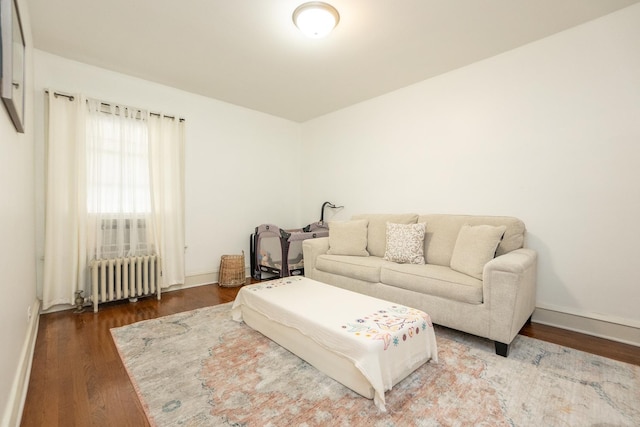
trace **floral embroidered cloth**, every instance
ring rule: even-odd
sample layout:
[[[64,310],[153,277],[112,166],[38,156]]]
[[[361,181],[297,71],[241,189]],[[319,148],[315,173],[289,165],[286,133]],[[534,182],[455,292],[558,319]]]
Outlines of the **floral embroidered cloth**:
[[[348,358],[370,383],[375,391],[374,402],[379,409],[385,410],[384,392],[392,388],[394,379],[400,380],[426,361],[437,362],[437,348],[434,330],[429,315],[419,310],[321,283],[304,277],[289,277],[242,287],[238,294],[232,308],[233,320],[242,321],[241,306],[245,304],[276,322],[296,329],[323,347]]]

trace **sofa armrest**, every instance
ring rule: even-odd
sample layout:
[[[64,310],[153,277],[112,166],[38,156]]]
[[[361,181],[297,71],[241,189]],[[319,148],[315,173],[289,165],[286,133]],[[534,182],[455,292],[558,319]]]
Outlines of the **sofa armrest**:
[[[321,255],[326,253],[329,249],[329,237],[320,237],[322,238],[307,239],[302,242],[303,254],[304,260],[305,276],[308,276],[308,272],[312,273],[315,268],[316,262],[317,257]]]
[[[483,302],[488,306],[490,313],[490,323],[489,338],[505,344],[510,343],[530,317],[535,309],[536,297],[537,265],[537,252],[527,248],[521,248],[495,258],[485,265],[483,272]]]
[[[537,262],[537,254],[534,250],[526,248],[521,248],[497,257],[493,259],[485,265],[483,275],[492,271],[503,271],[515,273],[522,273],[531,268],[536,266]]]

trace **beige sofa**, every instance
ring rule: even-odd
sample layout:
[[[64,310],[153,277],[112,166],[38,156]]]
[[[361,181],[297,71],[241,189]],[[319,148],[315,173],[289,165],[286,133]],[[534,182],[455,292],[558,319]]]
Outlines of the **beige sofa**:
[[[423,310],[430,315],[434,323],[490,339],[495,341],[496,353],[506,357],[511,343],[525,323],[530,320],[535,307],[537,256],[535,251],[523,247],[526,227],[518,218],[508,217],[431,214],[427,215],[407,214],[374,214],[354,216],[351,221],[329,223],[330,237],[305,240],[303,246],[306,277],[347,289]],[[407,240],[420,249],[424,260],[415,257],[409,259],[399,258],[407,248]],[[392,226],[414,234],[409,235],[392,233]],[[400,256],[389,248],[399,248]],[[417,241],[421,233],[423,240]]]

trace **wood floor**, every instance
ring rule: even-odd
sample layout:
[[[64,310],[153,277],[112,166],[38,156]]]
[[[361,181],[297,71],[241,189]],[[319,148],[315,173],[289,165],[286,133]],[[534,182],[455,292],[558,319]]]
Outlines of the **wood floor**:
[[[68,311],[41,315],[30,381],[21,426],[137,426],[148,426],[142,407],[119,357],[109,331],[112,328],[175,313],[232,301],[240,288],[222,288],[216,285],[207,285],[163,294],[161,302],[153,297],[142,299],[136,303],[123,302],[101,305],[99,313],[95,314],[91,311],[79,314]],[[634,346],[617,343],[535,323],[531,323],[523,328],[520,334],[594,353],[625,362],[640,365],[640,350]]]

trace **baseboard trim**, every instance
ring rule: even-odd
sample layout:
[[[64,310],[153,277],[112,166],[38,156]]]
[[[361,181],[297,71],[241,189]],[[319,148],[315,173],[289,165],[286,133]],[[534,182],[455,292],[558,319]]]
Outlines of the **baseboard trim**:
[[[211,284],[218,283],[219,275],[218,270],[213,272],[201,273],[191,275],[185,277],[185,283],[173,285],[167,288],[162,288],[162,293],[174,291],[194,287]],[[45,314],[73,309],[76,306],[68,304],[59,304],[41,312]],[[250,277],[250,268],[246,266],[245,271],[246,277]]]
[[[196,274],[194,275],[186,276],[185,282],[181,287],[181,289],[199,286],[208,284],[217,283],[219,278],[219,272],[215,271],[217,272],[212,272]]]
[[[593,336],[640,347],[640,328],[588,317],[537,307],[533,314],[532,321],[538,323],[556,327]]]
[[[537,307],[533,314],[532,321],[538,323],[573,331],[640,347],[640,328],[621,323],[618,319],[609,319],[589,317],[564,311],[556,310],[550,308]],[[219,271],[192,275],[186,277],[185,284],[172,287],[167,291],[182,289],[215,283],[217,283],[219,278]],[[250,272],[248,267],[245,271],[249,278]]]
[[[34,352],[39,322],[39,315],[41,304],[40,300],[36,299],[32,306],[32,315],[28,327],[27,332],[20,355],[19,365],[18,365],[2,420],[1,427],[16,427],[20,425],[21,420],[29,383]]]
[[[546,306],[544,307],[536,307],[532,317],[532,321],[543,324],[615,341],[640,347],[640,327],[631,326],[613,318],[606,320],[602,317],[598,318],[572,313]],[[162,292],[169,292],[182,289],[217,283],[219,278],[219,271],[187,275],[184,284],[172,286]],[[44,313],[74,308],[70,305],[52,307]],[[250,268],[246,267],[246,277],[250,277]],[[38,301],[38,310],[40,307],[40,301]],[[33,353],[31,348],[31,358]],[[35,344],[35,335],[33,339]]]
[[[219,271],[213,271],[215,272],[210,272],[190,275],[185,278],[185,284],[180,286],[179,289],[183,289],[198,286],[216,283],[218,283],[219,277]],[[250,268],[245,266],[245,273],[246,277],[250,277]]]

